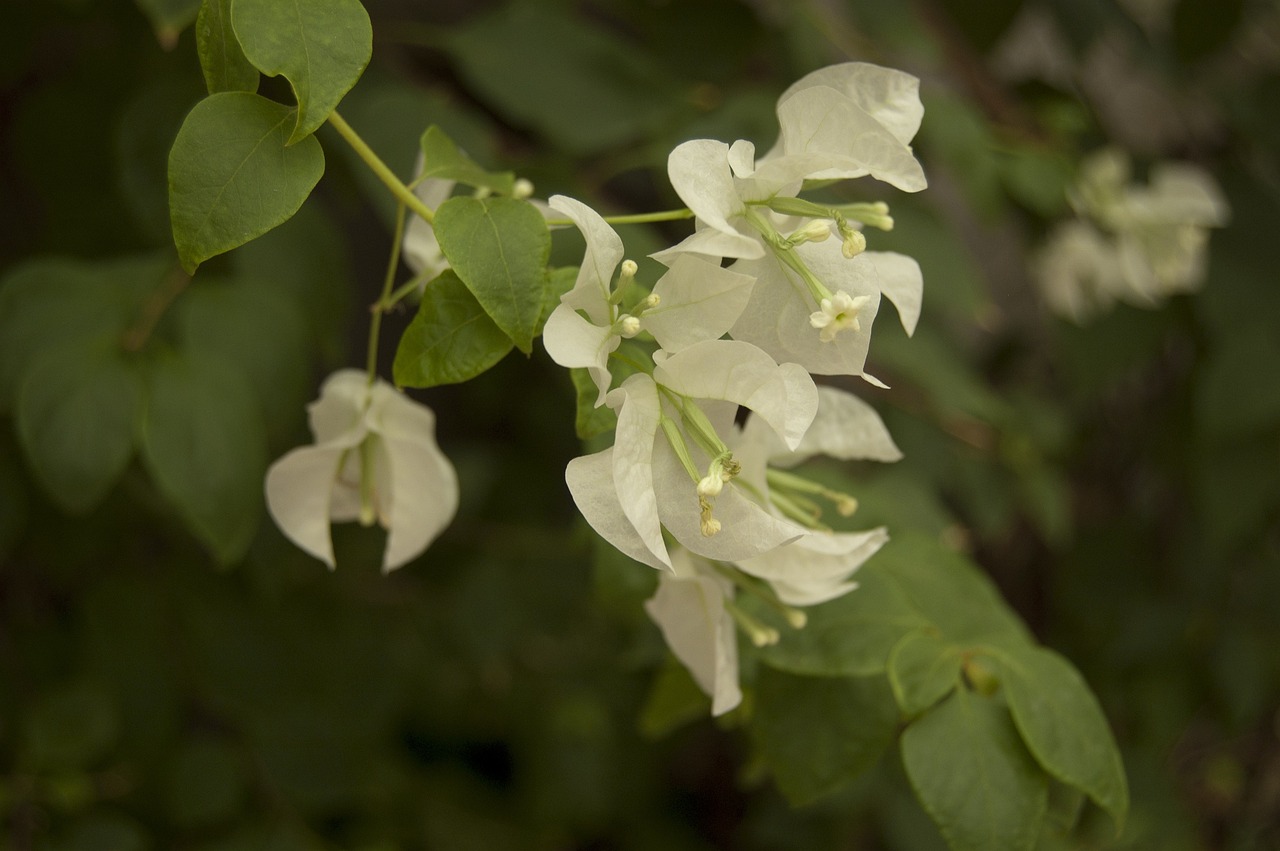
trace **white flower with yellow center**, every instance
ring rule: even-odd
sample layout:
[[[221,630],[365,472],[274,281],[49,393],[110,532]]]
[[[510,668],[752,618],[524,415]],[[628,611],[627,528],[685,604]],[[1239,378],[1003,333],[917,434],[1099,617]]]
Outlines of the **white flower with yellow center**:
[[[454,517],[458,503],[458,485],[455,471],[436,443],[434,413],[380,380],[370,384],[366,373],[356,370],[341,370],[326,379],[319,399],[307,407],[315,445],[292,450],[271,465],[264,480],[268,510],[282,532],[301,548],[333,568],[335,563],[330,535],[330,523],[357,520],[366,526],[378,522],[388,533],[382,568],[387,573],[420,555]]]

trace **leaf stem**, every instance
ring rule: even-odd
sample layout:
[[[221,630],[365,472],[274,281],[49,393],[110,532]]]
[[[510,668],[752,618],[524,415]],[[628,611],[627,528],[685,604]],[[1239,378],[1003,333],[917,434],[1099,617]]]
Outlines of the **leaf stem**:
[[[355,151],[374,173],[403,204],[430,223],[434,221],[434,213],[403,183],[395,175],[335,109],[328,117],[329,122]]]
[[[612,216],[605,216],[604,221],[613,224],[635,224],[683,220],[695,217],[693,211],[687,208],[674,209],[676,210],[659,211],[650,213],[632,214]],[[571,219],[547,219],[546,223],[550,226],[565,226],[575,224]]]
[[[131,352],[140,351],[147,343],[160,320],[176,298],[185,290],[192,278],[177,265],[165,278],[144,304],[137,319],[125,332],[122,339],[122,345],[125,350]]]
[[[370,387],[376,382],[378,348],[382,318],[386,310],[384,306],[391,297],[400,257],[400,250],[405,224],[405,204],[398,204],[392,246],[381,296],[371,308],[371,315],[366,367]]]

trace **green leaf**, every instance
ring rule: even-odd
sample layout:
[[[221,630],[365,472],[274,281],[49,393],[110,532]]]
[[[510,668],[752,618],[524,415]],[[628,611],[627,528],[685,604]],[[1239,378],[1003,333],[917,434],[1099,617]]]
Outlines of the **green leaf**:
[[[472,294],[452,270],[447,270],[426,285],[418,311],[401,338],[394,361],[393,373],[396,386],[422,388],[467,381],[486,371],[500,361],[512,348],[512,341],[492,320]]]
[[[203,0],[196,22],[196,45],[202,71],[210,94],[226,91],[256,92],[260,81],[258,69],[247,59],[233,30],[231,16],[232,0]]]
[[[814,801],[872,767],[892,742],[898,718],[891,693],[883,677],[823,678],[797,676],[763,667],[758,674],[753,734],[783,793],[795,806]]]
[[[648,697],[640,714],[639,727],[642,734],[653,739],[658,739],[689,723],[707,718],[711,708],[710,700],[697,684],[684,666],[670,658],[653,679]]]
[[[97,685],[87,682],[77,682],[60,687],[28,705],[21,745],[26,759],[42,770],[60,770],[88,767],[104,757],[118,741],[120,727],[119,710],[109,694]]]
[[[220,563],[231,564],[246,551],[261,515],[263,478],[266,466],[266,449],[263,428],[252,391],[239,373],[210,356],[166,356],[154,363],[149,375],[149,393],[141,426],[140,447],[142,457],[159,490],[172,502],[194,535],[207,546]]]
[[[889,658],[888,675],[895,699],[905,715],[912,716],[924,711],[935,704],[959,683],[962,660],[959,649],[928,631],[916,631],[905,636],[894,648]]]
[[[940,830],[952,851],[1015,851],[1034,848],[1047,809],[1048,779],[1026,751],[1005,709],[996,702],[973,695],[965,689],[958,689],[946,700],[911,724],[901,736],[901,752],[908,778],[921,803]]]
[[[436,212],[434,228],[442,249],[452,268],[496,324],[526,354],[531,351],[533,336],[541,316],[546,275],[545,271],[550,249],[550,236],[543,217],[533,205],[525,201],[502,197],[482,199],[455,197],[442,204]]]
[[[1105,717],[1096,699],[1076,669],[1065,659],[1047,648],[1015,645],[990,649],[990,655],[1001,670],[1001,681],[1012,716],[1028,749],[1045,770],[1059,780],[1083,791],[1114,818],[1118,830],[1122,828],[1128,808],[1128,786],[1122,762]]]
[[[17,400],[17,432],[38,480],[60,507],[78,514],[89,510],[99,503],[123,472],[133,453],[134,426],[142,390],[140,377],[135,366],[127,361],[116,338],[108,337],[89,344],[74,343],[49,350],[32,364]]]
[[[176,45],[179,34],[195,21],[200,5],[200,0],[135,0],[138,7],[149,19],[160,43],[168,49]]]
[[[232,0],[232,22],[245,56],[261,72],[270,76],[282,75],[291,83],[297,103],[297,119],[286,144],[292,145],[311,135],[328,117],[361,76],[372,55],[372,31],[368,14],[358,0]]]
[[[883,672],[895,645],[906,635],[930,624],[914,607],[877,557],[858,571],[858,588],[830,602],[806,609],[807,623],[803,629],[788,631],[782,641],[760,651],[761,658],[770,666],[795,673],[822,676],[867,676]]]
[[[122,334],[134,319],[144,298],[159,286],[165,275],[173,269],[170,256],[147,254],[88,262],[59,257],[37,258],[12,269],[0,282],[0,412],[7,410],[14,400],[30,366],[43,352],[69,343]]]
[[[226,822],[239,811],[246,795],[243,761],[231,746],[219,740],[199,739],[184,744],[174,757],[165,780],[164,788],[169,817],[174,824],[187,829],[204,827]]]
[[[945,547],[935,539],[906,533],[893,538],[858,575],[860,580],[872,566],[886,573],[921,617],[936,627],[941,637],[958,644],[977,643],[987,640],[1001,641],[1006,639],[1031,641],[1030,633],[1004,601],[988,577],[967,558]]]
[[[312,137],[288,147],[286,140],[294,111],[259,96],[243,92],[223,92],[206,97],[192,109],[180,129],[169,156],[170,213],[175,243],[184,268],[191,274],[206,259],[246,243],[288,220],[296,213],[324,172],[324,155],[318,142]]]
[[[247,379],[255,394],[270,435],[282,437],[295,428],[311,391],[306,325],[300,306],[293,304],[289,298],[255,281],[223,280],[201,276],[174,308],[186,351],[203,353],[234,367]]]
[[[478,188],[486,188],[502,194],[511,195],[515,175],[511,172],[487,172],[461,151],[439,126],[432,125],[424,133],[421,139],[421,149],[424,155],[422,177],[451,180]]]

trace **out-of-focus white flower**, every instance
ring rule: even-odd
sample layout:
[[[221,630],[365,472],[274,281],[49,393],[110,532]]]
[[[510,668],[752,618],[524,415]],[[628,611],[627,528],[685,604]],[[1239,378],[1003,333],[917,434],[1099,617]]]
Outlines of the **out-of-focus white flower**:
[[[265,487],[268,510],[282,532],[301,548],[333,568],[335,564],[330,535],[330,522],[358,520],[366,526],[378,521],[388,532],[382,571],[389,572],[421,554],[454,517],[458,502],[458,485],[455,470],[436,444],[434,413],[380,380],[371,385],[365,372],[345,369],[330,376],[322,386],[320,398],[307,407],[315,445],[294,449],[276,461],[267,472]]]
[[[548,318],[543,334],[544,345],[552,359],[561,366],[586,368],[598,388],[597,406],[602,403],[611,383],[607,357],[625,339],[647,330],[664,350],[674,352],[698,342],[720,338],[733,324],[747,304],[752,278],[730,271],[707,259],[689,255],[675,256],[670,269],[659,278],[651,294],[624,308],[621,303],[637,269],[632,261],[623,261],[623,242],[603,218],[588,206],[566,196],[553,196],[548,205],[574,222],[585,237],[586,248],[575,286],[561,297],[561,302]],[[623,267],[616,290],[612,281],[620,263]]]
[[[743,342],[723,340],[698,343],[671,355],[659,351],[652,376],[636,373],[607,395],[606,401],[619,411],[614,447],[572,460],[565,473],[574,500],[589,524],[620,551],[657,569],[672,569],[663,529],[689,550],[713,560],[732,561],[763,553],[803,534],[804,529],[767,511],[733,481],[739,467],[720,435],[730,434],[738,406],[746,407],[768,424],[787,447],[798,447],[818,407],[817,390],[807,372],[795,364],[778,364],[757,348]]]
[[[1080,322],[1118,300],[1145,307],[1157,306],[1168,295],[1195,290],[1203,281],[1207,259],[1208,228],[1225,226],[1230,211],[1216,182],[1206,171],[1185,163],[1157,163],[1151,170],[1148,185],[1133,184],[1128,156],[1116,149],[1105,149],[1086,161],[1068,198],[1082,219],[1058,226],[1032,264],[1032,270],[1052,310]]]

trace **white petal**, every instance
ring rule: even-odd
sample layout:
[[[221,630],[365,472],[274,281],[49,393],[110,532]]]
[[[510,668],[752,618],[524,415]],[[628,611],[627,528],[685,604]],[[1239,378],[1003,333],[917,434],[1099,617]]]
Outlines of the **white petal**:
[[[694,398],[730,401],[751,409],[767,421],[789,447],[796,447],[817,411],[818,400],[816,387],[806,371],[795,364],[777,364],[764,352],[751,344],[730,340],[718,340],[699,343],[671,355],[655,368],[653,379],[679,393]]]
[[[799,91],[818,86],[826,86],[841,92],[852,100],[903,144],[909,144],[919,128],[925,111],[919,96],[919,79],[909,74],[869,63],[851,62],[826,67],[805,76],[788,88],[779,98],[780,104]]]
[[[370,393],[367,374],[361,370],[345,369],[333,373],[322,385],[320,398],[308,405],[309,423],[317,444],[339,444],[352,447],[362,441],[366,433],[363,419]]]
[[[731,337],[756,345],[780,362],[795,362],[814,374],[843,375],[860,375],[864,367],[874,318],[878,310],[880,297],[879,283],[875,264],[859,255],[852,259],[844,258],[838,240],[828,240],[822,243],[810,243],[797,247],[796,251],[813,273],[833,291],[842,290],[854,297],[865,296],[869,299],[859,311],[860,330],[845,329],[829,342],[823,342],[810,322],[810,315],[819,308],[804,286],[773,257],[740,261],[730,268],[756,277],[751,302],[730,332]]]
[[[650,255],[654,259],[668,266],[673,265],[675,258],[686,253],[699,254],[714,258],[756,258],[764,256],[765,250],[759,239],[742,233],[721,231],[710,227],[702,227],[676,245]]]
[[[407,266],[417,274],[432,278],[449,267],[448,260],[444,257],[432,226],[419,216],[410,214],[402,244],[402,255]],[[432,211],[450,197],[455,186],[455,181],[429,177],[416,186],[413,193]],[[416,171],[421,171],[421,153]]]
[[[610,296],[613,276],[624,255],[624,245],[617,233],[596,211],[581,202],[563,195],[556,195],[549,198],[549,206],[573,221],[582,233],[586,244],[584,256],[574,287],[562,297],[561,302],[586,312],[594,324],[604,326],[612,323],[608,301]]]
[[[569,304],[562,302],[550,315],[544,328],[543,343],[548,353],[557,364],[571,368],[587,368],[598,389],[597,408],[602,402],[611,382],[608,366],[608,356],[621,344],[621,338],[613,332],[612,327],[595,325],[584,318]]]
[[[745,572],[768,581],[784,603],[801,606],[814,605],[838,597],[856,585],[848,579],[889,539],[886,530],[882,527],[868,531],[853,533],[829,533],[815,532],[776,550],[751,559],[739,561],[736,565]]]
[[[642,326],[652,334],[660,346],[667,351],[675,351],[701,341],[718,339],[729,330],[747,305],[754,279],[721,267],[715,263],[687,253],[676,257],[668,271],[658,280],[652,292],[660,298],[659,306],[647,310],[642,317]]]
[[[439,449],[431,431],[411,438],[389,437],[380,441],[375,452],[375,487],[388,532],[382,570],[386,574],[420,555],[455,517],[459,498],[459,486],[454,468]]]
[[[1186,163],[1162,162],[1151,168],[1149,193],[1152,209],[1166,222],[1197,225],[1207,227],[1223,227],[1231,217],[1229,207],[1216,180],[1207,171]]]
[[[918,262],[911,257],[893,252],[866,251],[860,256],[873,265],[876,271],[880,290],[897,308],[901,323],[909,336],[913,334],[921,312],[923,280]]]
[[[311,446],[293,449],[270,466],[265,479],[265,493],[268,510],[280,530],[295,544],[333,569],[335,565],[330,535],[330,502],[335,481],[344,452],[343,448]]]
[[[701,511],[694,483],[666,441],[659,439],[655,445],[653,464],[654,483],[662,523],[677,540],[691,551],[714,560],[731,562],[755,556],[783,545],[805,534],[806,530],[788,521],[778,518],[743,495],[734,483],[729,483],[713,501],[713,517],[721,523],[721,530],[713,536],[704,536],[701,531]],[[696,447],[691,447],[695,462],[705,467],[709,460]]]
[[[810,178],[826,179],[859,177],[868,174],[908,192],[923,190],[927,184],[922,168],[907,145],[845,94],[824,85],[799,90],[778,105],[778,115],[782,130],[780,159],[803,154],[822,154],[829,158],[827,167],[807,174]]]
[[[623,511],[648,550],[663,564],[669,564],[669,558],[663,538],[654,486],[653,456],[661,413],[657,386],[648,375],[636,374],[627,378],[618,389],[611,392],[606,400],[619,412],[615,435],[613,465],[613,480]]]
[[[875,409],[855,395],[833,387],[818,387],[820,401],[817,416],[795,452],[771,455],[770,462],[779,466],[792,466],[819,454],[843,460],[870,460],[893,462],[901,459],[902,455]]]
[[[613,480],[613,448],[595,454],[572,459],[566,467],[565,479],[577,507],[593,530],[619,551],[635,560],[660,570],[671,570],[669,560],[660,560],[652,554],[622,509]]]
[[[720,232],[735,233],[736,229],[727,220],[738,214],[743,206],[734,182],[729,160],[729,146],[719,141],[700,139],[683,142],[670,153],[668,160],[668,170],[670,181],[677,194],[702,222]]]
[[[699,685],[712,699],[712,713],[717,716],[729,711],[741,702],[742,695],[738,682],[737,636],[733,621],[724,608],[725,600],[732,592],[725,581],[708,572],[701,572],[691,566],[688,554],[677,550],[673,559],[680,571],[679,578],[665,574],[660,577],[658,591],[645,605],[646,611],[659,627],[667,644]]]

